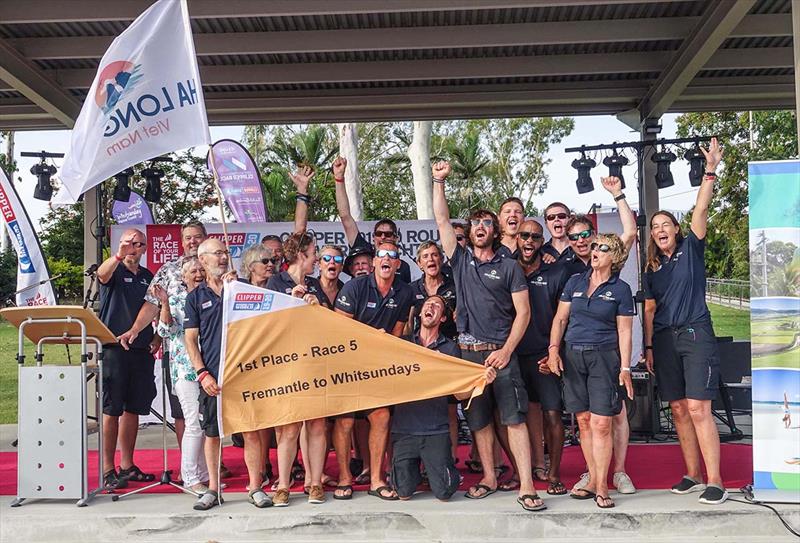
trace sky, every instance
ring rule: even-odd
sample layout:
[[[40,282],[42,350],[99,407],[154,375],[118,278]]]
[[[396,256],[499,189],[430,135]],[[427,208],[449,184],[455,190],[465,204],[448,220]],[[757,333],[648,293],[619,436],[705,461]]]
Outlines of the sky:
[[[599,178],[607,173],[606,167],[601,164],[602,156],[594,156],[599,165],[591,171],[596,191],[581,195],[577,193],[575,182],[577,175],[570,162],[579,155],[574,153],[566,154],[563,149],[570,147],[632,141],[638,140],[638,134],[612,116],[584,116],[575,118],[575,130],[559,144],[552,147],[548,155],[552,161],[545,169],[551,180],[544,194],[535,198],[535,205],[540,209],[553,201],[566,202],[575,212],[587,212],[593,204],[600,204],[600,211],[614,207],[612,197],[601,187]],[[33,199],[33,190],[37,179],[29,170],[39,159],[20,157],[21,151],[33,151],[65,152],[69,147],[70,131],[28,131],[15,133],[15,155],[19,170],[15,175],[15,186],[37,230],[42,216],[46,213],[48,203]],[[697,189],[690,186],[688,179],[688,163],[681,159],[673,163],[671,168],[676,185],[660,191],[660,207],[684,212],[693,206]],[[627,187],[625,191],[631,207],[637,208],[638,192],[635,185],[636,171],[634,159],[623,170]],[[241,126],[211,127],[212,140],[226,138],[240,140],[243,130]],[[665,115],[662,119],[663,129],[659,137],[666,138],[676,138],[676,115]],[[56,166],[60,166],[61,159],[55,159]],[[16,181],[21,176],[22,182]]]

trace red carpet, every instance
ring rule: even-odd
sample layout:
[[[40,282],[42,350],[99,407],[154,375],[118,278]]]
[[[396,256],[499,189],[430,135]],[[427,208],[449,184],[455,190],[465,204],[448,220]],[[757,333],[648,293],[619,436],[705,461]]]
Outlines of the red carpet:
[[[678,444],[655,445],[651,444],[632,444],[629,448],[626,469],[638,489],[665,489],[671,487],[685,472]],[[737,489],[752,482],[752,449],[751,445],[731,444],[722,444],[722,474],[727,487]],[[242,448],[228,447],[223,450],[223,462],[234,473],[234,477],[225,480],[228,486],[226,491],[244,492],[247,481]],[[17,454],[13,452],[1,452],[0,457],[0,495],[16,495],[16,482]],[[579,446],[566,447],[562,464],[562,480],[568,488],[575,483],[584,469],[583,458]],[[162,451],[158,449],[136,451],[136,463],[143,471],[160,475],[162,468]],[[463,445],[459,447],[459,466],[465,478],[461,488],[465,489],[479,480],[480,475],[470,473],[464,468],[463,459],[468,458],[469,448]],[[179,450],[170,450],[168,457],[174,477],[179,475]],[[96,488],[96,452],[90,452],[90,488]],[[338,472],[334,454],[330,453],[325,471],[335,478]],[[178,492],[167,484],[150,489],[149,492]],[[277,476],[277,464],[273,448],[271,461]],[[546,483],[536,483],[538,490],[546,490]],[[302,492],[302,483],[298,483],[292,490]],[[355,486],[356,491],[369,489],[367,485]],[[145,483],[131,483],[130,490]]]

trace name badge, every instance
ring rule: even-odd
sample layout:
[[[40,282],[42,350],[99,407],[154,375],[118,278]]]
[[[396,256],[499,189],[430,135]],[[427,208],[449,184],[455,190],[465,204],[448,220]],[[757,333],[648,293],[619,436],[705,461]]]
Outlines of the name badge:
[[[374,308],[376,307],[376,303],[374,302],[367,302],[366,306],[368,307],[366,308]]]
[[[425,296],[421,294],[416,294],[416,299],[420,300],[425,298]]]
[[[212,306],[212,301],[206,301],[201,304],[201,308],[204,309],[206,309]]]
[[[127,277],[125,277],[123,278],[124,282],[128,283],[132,283],[133,282],[133,278]]]

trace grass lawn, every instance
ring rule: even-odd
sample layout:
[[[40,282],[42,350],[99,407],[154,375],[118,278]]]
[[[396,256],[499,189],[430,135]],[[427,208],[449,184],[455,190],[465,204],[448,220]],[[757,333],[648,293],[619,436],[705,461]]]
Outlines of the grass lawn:
[[[751,336],[750,331],[750,312],[747,310],[739,310],[711,303],[707,303],[710,310],[716,335],[721,337],[728,336],[732,336],[736,340],[749,340]]]

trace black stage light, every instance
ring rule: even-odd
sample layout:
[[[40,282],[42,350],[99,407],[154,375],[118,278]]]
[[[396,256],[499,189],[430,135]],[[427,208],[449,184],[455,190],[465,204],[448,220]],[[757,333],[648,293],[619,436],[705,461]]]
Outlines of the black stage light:
[[[56,167],[45,163],[44,159],[39,163],[35,164],[30,171],[33,175],[37,176],[37,183],[33,193],[33,197],[40,200],[47,201],[51,199],[53,192],[53,188],[50,179],[53,174],[57,171]]]
[[[114,176],[116,183],[113,195],[114,200],[118,201],[127,202],[130,200],[131,190],[129,184],[129,180],[134,174],[133,168],[127,168]]]
[[[613,149],[613,154],[607,157],[603,160],[603,164],[609,168],[609,176],[611,176],[619,178],[621,182],[621,188],[625,190],[625,182],[622,171],[622,167],[628,165],[629,161],[627,157],[618,154],[616,148]]]
[[[662,151],[652,155],[651,159],[657,166],[657,171],[655,177],[656,186],[661,189],[674,185],[674,179],[670,169],[670,164],[678,158],[673,152],[669,151],[662,147]]]
[[[594,190],[594,186],[590,174],[591,169],[596,166],[596,162],[592,159],[586,157],[584,152],[581,153],[581,158],[573,160],[572,167],[578,170],[578,177],[576,184],[579,194],[590,192]]]
[[[141,175],[146,179],[146,187],[144,196],[145,200],[154,203],[156,203],[160,201],[162,193],[160,182],[161,179],[165,174],[163,170],[156,168],[149,167],[141,171]]]
[[[701,186],[705,168],[705,157],[697,143],[696,145],[685,152],[684,157],[690,164],[689,178],[691,186],[696,187]]]

